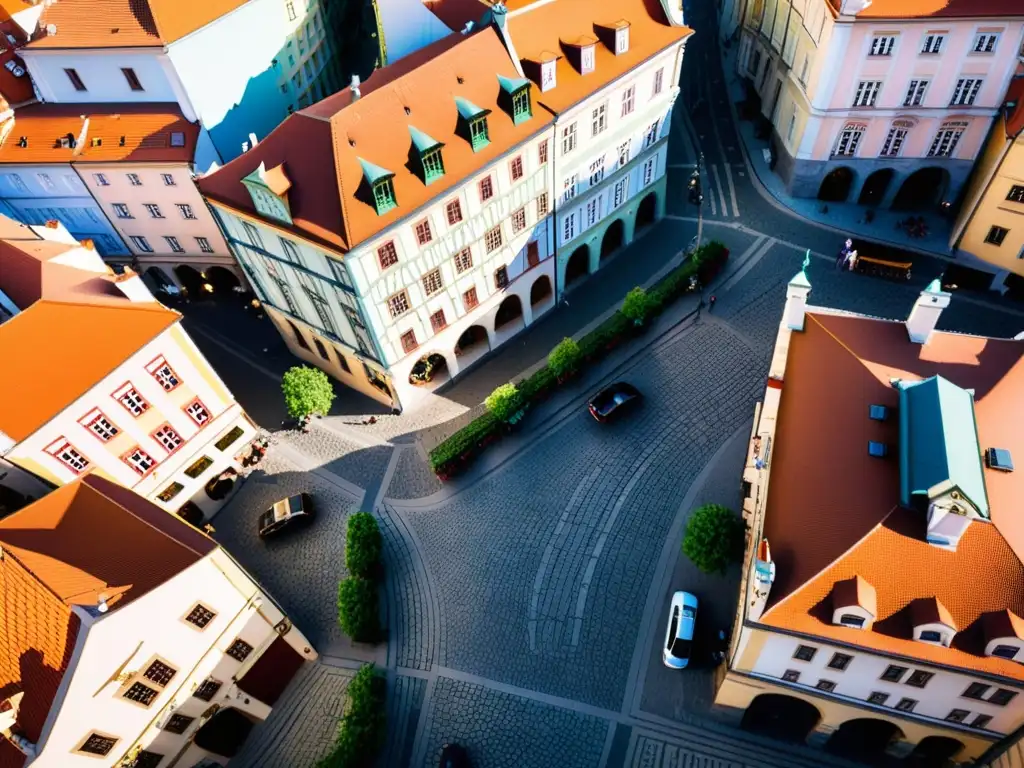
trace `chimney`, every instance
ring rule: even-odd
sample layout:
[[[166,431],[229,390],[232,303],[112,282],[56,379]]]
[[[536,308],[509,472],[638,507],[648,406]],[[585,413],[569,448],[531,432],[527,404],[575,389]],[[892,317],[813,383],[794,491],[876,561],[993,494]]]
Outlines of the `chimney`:
[[[804,327],[807,299],[811,289],[811,285],[804,270],[802,270],[789,281],[787,289],[787,298],[783,318],[788,328],[793,331],[803,331]]]
[[[942,290],[940,282],[937,278],[931,282],[920,294],[914,305],[906,322],[906,326],[910,340],[915,343],[926,344],[935,328],[943,310],[950,304],[951,294]]]
[[[354,74],[353,73],[350,86],[351,98],[353,102],[357,100],[361,97],[360,86],[360,79],[358,75]]]
[[[115,283],[126,298],[133,302],[148,303],[156,302],[156,299],[142,280],[140,276],[129,267],[125,267],[124,272],[115,278]]]

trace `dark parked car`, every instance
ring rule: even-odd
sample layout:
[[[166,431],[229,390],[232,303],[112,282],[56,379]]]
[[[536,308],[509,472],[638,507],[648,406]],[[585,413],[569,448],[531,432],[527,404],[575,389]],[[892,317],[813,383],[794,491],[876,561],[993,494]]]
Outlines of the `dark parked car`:
[[[282,530],[302,527],[310,523],[315,515],[311,497],[306,493],[300,493],[276,503],[259,517],[258,526],[258,533],[261,538],[279,534]]]
[[[439,764],[439,768],[471,768],[470,762],[466,750],[458,744],[453,743],[443,745]]]
[[[603,423],[634,409],[640,402],[642,397],[639,391],[630,384],[623,382],[617,382],[604,389],[591,399],[588,404],[589,410],[596,420]]]

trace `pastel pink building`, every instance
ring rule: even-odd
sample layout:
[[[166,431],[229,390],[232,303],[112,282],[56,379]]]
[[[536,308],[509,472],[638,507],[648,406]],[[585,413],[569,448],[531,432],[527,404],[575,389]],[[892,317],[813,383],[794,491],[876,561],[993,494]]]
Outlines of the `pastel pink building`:
[[[740,38],[738,68],[760,100],[760,113],[770,122],[775,169],[792,195],[912,210],[955,201],[982,148],[1018,62],[1024,37],[1024,3],[1019,0],[730,0],[723,11],[725,32],[734,26]]]

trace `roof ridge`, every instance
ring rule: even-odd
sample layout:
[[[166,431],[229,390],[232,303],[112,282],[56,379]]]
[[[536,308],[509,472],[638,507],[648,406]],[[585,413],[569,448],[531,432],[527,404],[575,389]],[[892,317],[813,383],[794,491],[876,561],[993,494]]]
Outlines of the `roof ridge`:
[[[166,313],[176,316],[179,320],[183,317],[180,313],[162,304],[158,301],[154,301],[157,307],[140,306],[140,302],[134,302],[126,298],[125,305],[106,304],[97,302],[69,301],[44,297],[37,300],[25,310],[17,314],[24,314],[33,306],[43,303],[92,308],[111,309],[117,310],[126,309],[157,313]]]
[[[863,366],[864,362],[859,355],[855,352],[833,332],[822,323],[821,321],[814,317],[813,313],[807,313],[807,317],[812,321],[825,333],[843,349],[852,356]]]

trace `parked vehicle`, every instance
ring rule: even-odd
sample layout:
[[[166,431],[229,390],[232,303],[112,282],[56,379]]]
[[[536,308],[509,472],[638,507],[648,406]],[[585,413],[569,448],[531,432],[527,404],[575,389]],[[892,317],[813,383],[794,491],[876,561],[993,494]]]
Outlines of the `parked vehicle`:
[[[690,593],[683,591],[678,591],[673,594],[671,604],[665,642],[663,648],[663,661],[666,666],[675,669],[682,669],[687,667],[691,657],[695,623],[698,605],[697,598]]]
[[[286,529],[302,527],[311,523],[315,515],[312,500],[308,493],[300,493],[277,502],[259,517],[258,524],[258,533],[261,538],[277,535]]]
[[[443,745],[439,764],[439,768],[472,768],[466,751],[463,747],[456,743],[452,743]]]
[[[605,388],[592,398],[588,404],[589,411],[597,421],[604,423],[635,409],[643,399],[640,392],[630,384],[623,382],[617,382]]]

